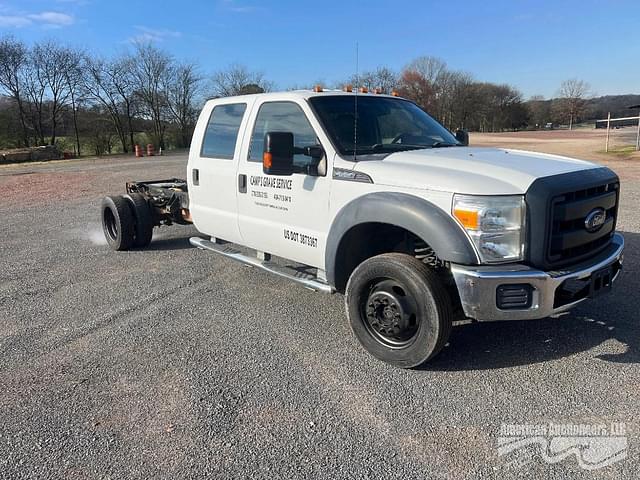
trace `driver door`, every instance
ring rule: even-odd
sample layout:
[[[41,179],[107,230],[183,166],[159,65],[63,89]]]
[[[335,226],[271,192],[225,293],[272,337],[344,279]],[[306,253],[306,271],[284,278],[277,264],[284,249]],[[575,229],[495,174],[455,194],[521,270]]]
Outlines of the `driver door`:
[[[307,115],[308,106],[291,101],[266,101],[253,110],[251,136],[250,142],[245,142],[245,150],[242,154],[239,169],[239,192],[238,201],[239,225],[244,244],[254,249],[324,269],[324,254],[328,217],[330,180],[326,176],[326,167],[323,176],[295,173],[289,176],[267,175],[263,173],[262,159],[265,133],[270,132],[293,132],[294,147],[304,147],[319,144],[318,136]],[[297,153],[294,157],[294,165],[302,170],[313,162],[313,158]]]

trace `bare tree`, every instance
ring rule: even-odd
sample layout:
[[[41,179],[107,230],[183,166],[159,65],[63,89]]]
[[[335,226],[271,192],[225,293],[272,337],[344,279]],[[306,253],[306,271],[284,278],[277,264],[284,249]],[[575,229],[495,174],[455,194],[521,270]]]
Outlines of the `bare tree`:
[[[83,66],[83,59],[84,55],[81,51],[68,49],[68,62],[63,72],[66,84],[69,94],[70,105],[72,113],[73,127],[76,144],[76,152],[79,157],[81,154],[81,146],[79,129],[78,124],[78,111],[83,100],[85,91],[84,89],[86,72]]]
[[[427,111],[433,107],[434,95],[433,87],[430,83],[420,72],[412,70],[404,70],[401,77],[400,84],[400,95],[413,101],[423,109]]]
[[[129,137],[131,149],[133,150],[134,142],[134,131],[133,122],[135,117],[138,113],[138,103],[136,99],[135,59],[129,55],[125,55],[110,62],[107,74],[115,91],[120,99],[126,123],[126,127]],[[127,152],[126,145],[123,151]]]
[[[551,121],[551,101],[545,99],[545,97],[541,95],[532,95],[526,103],[526,106],[529,112],[531,123],[533,125],[537,128],[541,128]]]
[[[466,74],[459,72],[451,71],[447,66],[446,62],[439,58],[428,56],[423,56],[415,59],[405,66],[403,70],[403,77],[406,72],[411,72],[406,78],[414,82],[418,80],[426,86],[428,85],[429,94],[429,98],[423,100],[428,107],[428,111],[446,125],[452,125],[453,121],[453,110],[455,106],[455,92],[460,90],[461,80]]]
[[[8,36],[0,39],[0,85],[9,95],[13,100],[17,106],[19,114],[24,146],[29,146],[29,136],[26,121],[26,114],[23,96],[23,89],[24,75],[28,60],[28,51],[25,45],[12,37]]]
[[[447,102],[448,110],[445,114],[446,126],[451,129],[462,128],[467,129],[471,128],[473,117],[479,110],[482,102],[480,90],[478,85],[470,74],[462,72],[452,72],[447,92]]]
[[[24,75],[23,91],[26,99],[25,104],[27,108],[28,118],[35,135],[35,142],[40,145],[45,145],[46,108],[47,96],[47,84],[40,65],[34,59],[34,55],[30,52]]]
[[[197,119],[198,109],[195,103],[197,96],[199,95],[202,78],[197,72],[197,68],[195,64],[186,63],[174,66],[171,71],[171,75],[169,75],[164,86],[167,98],[167,104],[173,120],[178,124],[180,146],[185,147],[189,145],[190,141],[191,133]]]
[[[377,70],[363,72],[356,77],[354,74],[350,79],[348,83],[354,86],[359,87],[363,86],[372,91],[378,88],[382,90],[382,92],[388,94],[400,87],[400,79],[397,73],[387,67],[382,66],[375,69]]]
[[[448,71],[447,63],[440,58],[428,56],[423,56],[415,59],[408,64],[404,69],[405,70],[416,72],[420,74],[423,78],[433,86],[434,86],[440,81],[441,81]]]
[[[480,131],[492,131],[492,132],[518,128],[522,126],[519,122],[522,120],[520,113],[521,113],[522,97],[519,91],[508,85],[500,85],[484,82],[475,84],[476,91],[478,98],[475,120],[480,122]]]
[[[137,88],[136,92],[148,116],[152,120],[154,139],[161,148],[165,149],[165,136],[166,122],[168,115],[168,107],[166,95],[162,88],[165,78],[169,75],[173,60],[170,55],[149,43],[137,43],[135,53],[135,61],[133,65],[133,70]]]
[[[239,95],[250,93],[261,93],[271,91],[273,87],[272,83],[266,80],[263,73],[249,71],[244,65],[234,64],[224,70],[221,70],[214,73],[211,82],[211,88],[213,96],[220,97]]]
[[[66,106],[71,94],[65,72],[73,66],[73,55],[71,50],[51,41],[35,45],[32,51],[32,57],[33,67],[38,78],[38,83],[45,86],[45,91],[48,97],[48,103],[50,127],[51,134],[50,139],[50,144],[54,146],[56,139],[58,123],[61,113]]]
[[[123,152],[127,152],[127,144],[123,120],[124,114],[122,102],[118,89],[114,83],[115,79],[119,79],[118,72],[120,70],[115,67],[116,63],[97,58],[87,56],[84,60],[84,67],[87,73],[84,84],[85,90],[90,97],[95,100],[107,111],[122,147]]]
[[[560,102],[560,110],[569,121],[569,130],[571,130],[574,122],[585,110],[587,97],[589,93],[590,88],[589,84],[584,81],[577,79],[570,79],[562,82],[559,92]]]

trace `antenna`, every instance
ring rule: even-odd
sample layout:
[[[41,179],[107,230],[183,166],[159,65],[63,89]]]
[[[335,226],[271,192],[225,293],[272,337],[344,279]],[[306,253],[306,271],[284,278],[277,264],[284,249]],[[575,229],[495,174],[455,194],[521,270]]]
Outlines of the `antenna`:
[[[359,85],[359,57],[358,42],[356,42],[356,69],[355,76],[356,82],[354,108],[354,144],[353,161],[357,163],[357,118],[358,112],[357,105]]]

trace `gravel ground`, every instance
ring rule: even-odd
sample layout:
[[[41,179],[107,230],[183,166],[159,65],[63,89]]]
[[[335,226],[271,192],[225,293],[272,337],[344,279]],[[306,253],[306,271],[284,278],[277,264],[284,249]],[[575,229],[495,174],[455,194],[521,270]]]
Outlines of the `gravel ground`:
[[[345,322],[342,296],[317,294],[284,280],[190,247],[188,238],[198,233],[190,226],[158,229],[150,249],[117,253],[106,248],[97,218],[100,196],[122,191],[125,180],[184,176],[185,155],[139,160],[117,159],[1,167],[0,242],[0,478],[310,478],[638,478],[639,376],[638,268],[640,180],[624,180],[620,223],[627,240],[626,269],[613,292],[560,319],[456,326],[448,346],[436,360],[421,370],[403,371],[375,361],[360,348]],[[497,443],[501,424],[548,424],[625,422],[629,447],[627,459],[596,471],[582,471],[573,455],[554,465],[546,464],[534,447],[506,457],[498,456]]]

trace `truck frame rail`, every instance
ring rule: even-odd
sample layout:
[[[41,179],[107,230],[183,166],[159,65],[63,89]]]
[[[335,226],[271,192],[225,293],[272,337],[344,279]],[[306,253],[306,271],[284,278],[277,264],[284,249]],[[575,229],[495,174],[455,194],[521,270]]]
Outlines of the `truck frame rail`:
[[[186,180],[175,178],[170,179],[146,181],[127,182],[126,187],[127,194],[140,194],[146,199],[153,213],[153,222],[154,226],[177,224],[185,225],[192,223],[191,216],[189,210],[189,200],[187,182]]]

